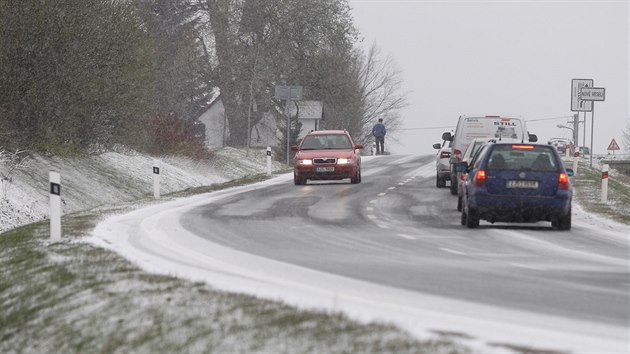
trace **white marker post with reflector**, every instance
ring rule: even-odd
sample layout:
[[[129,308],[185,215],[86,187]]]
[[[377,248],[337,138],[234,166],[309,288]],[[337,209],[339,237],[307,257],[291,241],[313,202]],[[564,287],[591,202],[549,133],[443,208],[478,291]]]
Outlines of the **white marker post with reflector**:
[[[573,168],[574,174],[577,174],[578,168],[578,163],[580,158],[580,154],[579,151],[575,151],[573,161]]]
[[[50,190],[50,230],[51,242],[61,242],[61,201],[60,194],[61,190],[60,179],[60,174],[56,172],[51,171],[49,172]]]
[[[160,166],[157,160],[154,160],[153,165],[153,183],[154,199],[159,199],[160,197]]]
[[[271,147],[267,147],[266,153],[267,157],[267,176],[270,176],[271,174],[271,164],[272,166],[271,155],[272,157]]]
[[[602,182],[601,199],[601,203],[607,203],[608,182],[609,170],[609,166],[608,164],[604,164],[602,168]]]

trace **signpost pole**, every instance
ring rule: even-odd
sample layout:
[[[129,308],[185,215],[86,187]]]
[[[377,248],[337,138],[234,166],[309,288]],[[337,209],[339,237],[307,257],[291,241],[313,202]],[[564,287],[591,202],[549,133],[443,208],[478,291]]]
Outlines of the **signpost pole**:
[[[285,113],[287,117],[286,137],[287,141],[286,146],[286,162],[288,166],[290,162],[290,140],[291,136],[290,129],[291,124],[290,117],[290,106],[292,99],[296,101],[302,100],[303,87],[298,85],[296,86],[281,86],[279,85],[275,87],[275,98],[279,100],[286,100],[285,105]]]
[[[271,164],[272,166],[271,156],[272,154],[271,147],[268,146],[266,151],[267,161],[267,176],[270,176],[271,174]]]
[[[592,122],[591,129],[591,133],[590,152],[590,166],[592,169],[593,163],[592,165],[593,159],[593,153],[594,155],[593,146],[593,139],[594,133],[593,135],[594,125],[594,107],[595,105],[593,104],[591,112],[591,124]]]
[[[289,165],[290,161],[290,112],[291,90],[291,86],[289,86],[289,92],[285,108],[287,116],[287,131],[286,136],[287,140],[286,153],[286,164]]]
[[[585,138],[586,140],[586,126],[587,116],[585,111],[584,113],[584,117],[583,122],[584,126],[583,127],[583,142],[582,146],[585,147],[586,147]]]
[[[577,151],[579,152],[579,114],[575,112],[574,116],[573,127],[574,128],[573,135],[573,143],[574,149],[573,154]]]

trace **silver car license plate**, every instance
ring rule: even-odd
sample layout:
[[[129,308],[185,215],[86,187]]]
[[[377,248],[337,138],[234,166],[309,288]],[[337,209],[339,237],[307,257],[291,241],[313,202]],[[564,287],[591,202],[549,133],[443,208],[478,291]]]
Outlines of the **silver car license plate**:
[[[334,172],[334,167],[330,166],[331,167],[316,167],[315,171],[318,172]]]
[[[507,188],[519,188],[534,189],[538,188],[538,181],[526,180],[511,180],[507,181]]]

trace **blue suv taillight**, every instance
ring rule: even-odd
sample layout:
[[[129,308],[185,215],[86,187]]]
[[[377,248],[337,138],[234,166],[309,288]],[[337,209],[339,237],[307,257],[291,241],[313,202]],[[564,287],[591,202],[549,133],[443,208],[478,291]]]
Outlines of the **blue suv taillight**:
[[[570,188],[568,175],[565,173],[563,172],[559,174],[558,182],[559,188],[559,189],[564,190],[569,190],[569,188]]]
[[[485,185],[486,177],[486,171],[484,170],[478,170],[476,173],[475,178],[475,182],[474,180],[475,186],[480,187]]]

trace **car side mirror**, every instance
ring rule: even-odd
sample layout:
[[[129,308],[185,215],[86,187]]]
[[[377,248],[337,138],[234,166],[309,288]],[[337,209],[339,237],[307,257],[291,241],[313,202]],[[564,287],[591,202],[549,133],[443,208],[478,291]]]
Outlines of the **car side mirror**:
[[[574,176],[574,172],[573,169],[569,168],[566,168],[567,175],[570,176],[568,177]]]
[[[291,147],[291,151],[298,151],[299,149],[297,145],[292,145]]]
[[[442,135],[442,140],[448,141],[452,141],[452,136],[450,132],[444,132]]]
[[[435,143],[437,144],[433,144],[433,148],[435,149],[439,149],[437,150],[441,149],[441,144],[439,143]]]
[[[529,140],[529,142],[537,142],[538,140],[537,135],[533,134],[528,134]]]
[[[364,145],[362,144],[355,144],[354,150],[355,149],[363,149],[364,147]]]
[[[455,169],[456,172],[461,173],[467,172],[468,168],[469,167],[467,162],[463,161],[464,162],[459,162],[454,165]]]

